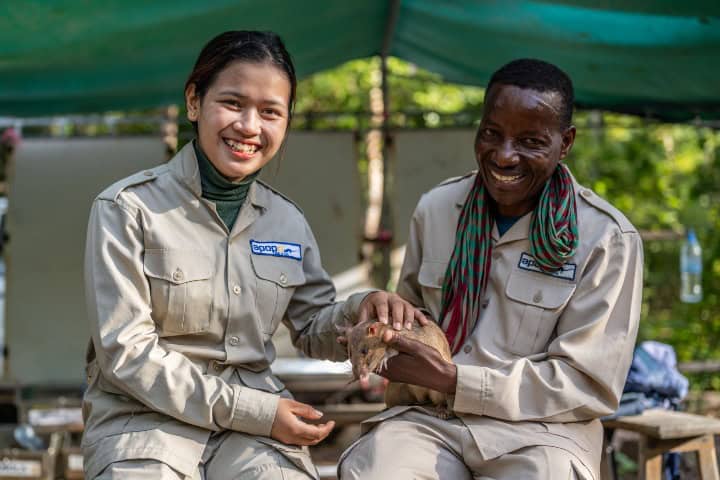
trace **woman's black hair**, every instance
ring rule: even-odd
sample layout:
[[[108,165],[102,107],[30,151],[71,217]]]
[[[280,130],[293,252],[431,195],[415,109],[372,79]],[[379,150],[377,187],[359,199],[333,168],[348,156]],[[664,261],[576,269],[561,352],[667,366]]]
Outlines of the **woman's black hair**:
[[[295,70],[292,60],[281,39],[278,35],[272,32],[250,31],[228,31],[218,35],[209,41],[203,48],[185,84],[185,92],[191,84],[195,84],[195,93],[201,100],[221,71],[230,63],[238,60],[247,62],[260,63],[268,62],[278,67],[287,75],[291,88],[289,101],[288,124],[292,116],[296,91],[297,82]],[[191,122],[195,128],[197,130],[196,122]]]

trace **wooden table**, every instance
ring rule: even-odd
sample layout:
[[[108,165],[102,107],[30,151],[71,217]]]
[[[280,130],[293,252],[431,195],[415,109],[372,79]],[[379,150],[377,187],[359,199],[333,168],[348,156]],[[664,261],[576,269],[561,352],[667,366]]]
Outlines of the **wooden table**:
[[[705,480],[720,480],[714,439],[714,435],[720,433],[720,420],[704,416],[666,410],[653,409],[634,416],[620,417],[602,422],[606,429],[620,429],[635,432],[640,435],[639,452],[639,480],[662,480],[662,454],[672,452],[697,452],[699,461],[700,479]]]

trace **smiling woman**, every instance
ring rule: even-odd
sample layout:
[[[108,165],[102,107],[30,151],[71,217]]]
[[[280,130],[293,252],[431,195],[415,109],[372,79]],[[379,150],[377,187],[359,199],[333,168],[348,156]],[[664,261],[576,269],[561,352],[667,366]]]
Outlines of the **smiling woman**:
[[[336,339],[349,321],[376,313],[387,322],[387,311],[402,312],[393,318],[409,325],[419,313],[397,295],[380,292],[354,294],[346,302],[334,302],[335,290],[321,264],[317,245],[303,214],[291,201],[256,179],[259,172],[278,152],[287,134],[295,96],[295,70],[281,39],[271,32],[230,31],[213,38],[201,52],[185,87],[188,116],[198,135],[167,164],[124,178],[101,193],[93,204],[88,229],[85,266],[86,290],[92,337],[87,356],[88,387],[84,400],[85,432],[83,438],[85,478],[301,479],[318,478],[306,448],[324,439],[334,426],[332,422],[311,424],[303,419],[318,421],[323,414],[295,400],[268,368],[276,356],[271,337],[282,320],[289,329],[296,346],[312,357],[345,360],[348,352]]]

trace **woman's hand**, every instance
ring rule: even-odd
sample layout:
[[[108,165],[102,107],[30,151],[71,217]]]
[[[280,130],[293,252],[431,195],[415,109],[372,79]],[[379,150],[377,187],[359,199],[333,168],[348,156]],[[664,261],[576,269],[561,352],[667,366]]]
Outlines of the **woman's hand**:
[[[455,393],[457,382],[457,368],[454,363],[445,361],[437,350],[421,342],[400,335],[396,332],[389,329],[384,332],[383,341],[390,347],[400,352],[388,360],[386,369],[381,370],[379,374],[391,381],[421,386],[444,393],[451,394]]]
[[[287,444],[303,446],[315,445],[326,438],[335,425],[334,421],[316,425],[307,423],[301,420],[303,418],[313,420],[317,420],[322,417],[322,413],[316,410],[309,405],[285,398],[280,398],[270,436],[275,439]]]
[[[413,323],[416,319],[422,325],[426,325],[429,321],[422,312],[397,294],[381,291],[377,291],[367,295],[360,305],[358,313],[358,324],[370,318],[376,317],[378,321],[388,324],[391,318],[394,330],[401,330],[403,326],[407,329],[412,329]]]

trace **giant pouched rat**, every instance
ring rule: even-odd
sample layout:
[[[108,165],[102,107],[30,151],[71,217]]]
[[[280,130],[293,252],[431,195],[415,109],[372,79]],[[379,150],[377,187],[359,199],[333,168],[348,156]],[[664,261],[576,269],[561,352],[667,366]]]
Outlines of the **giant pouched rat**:
[[[352,363],[354,376],[358,378],[365,377],[371,373],[376,373],[385,367],[388,360],[399,353],[382,341],[384,331],[392,327],[383,323],[375,321],[364,321],[351,328],[348,333],[348,353]],[[442,418],[448,418],[451,414],[451,406],[452,400],[449,395],[441,392],[424,387],[402,383],[390,382],[387,386],[385,393],[385,402],[388,407],[399,405],[406,405],[432,403],[435,407],[437,415]],[[451,353],[445,334],[436,323],[430,322],[426,325],[414,324],[412,330],[404,329],[395,333],[423,343],[437,350],[445,361],[452,362]]]

